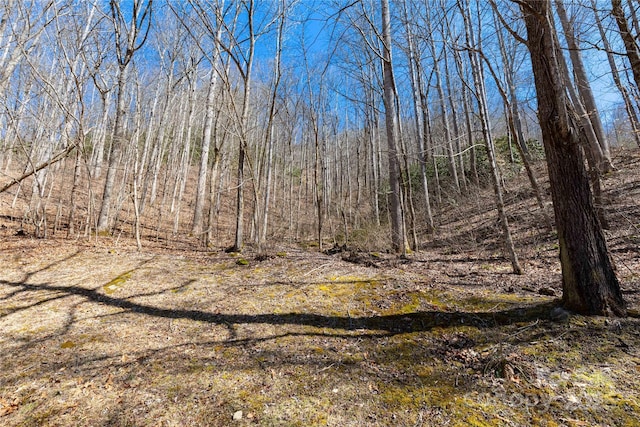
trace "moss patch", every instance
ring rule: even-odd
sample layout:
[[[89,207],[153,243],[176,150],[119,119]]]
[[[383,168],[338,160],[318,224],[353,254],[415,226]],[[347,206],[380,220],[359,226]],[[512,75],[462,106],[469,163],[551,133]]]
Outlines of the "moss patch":
[[[114,293],[122,287],[131,277],[133,270],[130,270],[118,276],[102,286],[103,290],[104,290],[105,294],[110,295]]]

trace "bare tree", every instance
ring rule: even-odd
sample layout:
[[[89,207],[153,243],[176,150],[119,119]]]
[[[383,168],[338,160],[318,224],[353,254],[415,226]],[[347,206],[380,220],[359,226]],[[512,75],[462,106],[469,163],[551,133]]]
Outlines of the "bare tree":
[[[126,93],[125,88],[129,66],[135,54],[145,43],[151,27],[151,19],[153,0],[134,0],[131,4],[131,13],[130,18],[122,11],[120,2],[111,0],[109,4],[113,26],[118,67],[116,111],[114,121],[114,131],[109,159],[109,166],[107,172],[102,199],[102,204],[97,225],[98,231],[109,231],[110,210],[113,199],[113,195],[118,165],[122,152],[125,135]]]
[[[476,98],[478,105],[482,131],[485,142],[486,151],[492,175],[492,182],[496,200],[499,220],[502,227],[504,241],[511,263],[514,274],[523,274],[523,270],[520,264],[512,239],[508,220],[505,212],[505,208],[502,191],[501,182],[497,165],[489,116],[487,105],[487,97],[484,78],[478,52],[481,51],[481,47],[476,43],[474,33],[471,24],[471,17],[470,6],[467,1],[460,1],[459,6],[462,13],[465,26],[465,34],[467,42],[469,56],[473,74]]]
[[[599,32],[611,71],[612,78],[616,86],[620,92],[623,99],[630,124],[636,144],[640,147],[640,121],[633,103],[628,89],[623,83],[617,66],[612,48],[604,29],[602,23],[597,7],[596,0],[591,0],[591,4],[595,19],[596,24]]]
[[[455,190],[460,193],[460,187],[453,145],[453,137],[450,120],[447,110],[447,98],[445,94],[441,68],[440,67],[440,55],[446,55],[446,46],[443,45],[441,54],[437,52],[436,47],[435,40],[433,36],[434,32],[430,15],[426,19],[430,52],[431,52],[436,89],[439,99],[440,117],[444,131],[444,137],[448,162],[449,172],[451,176]],[[425,5],[428,14],[430,12],[430,7],[427,2]],[[447,13],[443,9],[442,13]]]
[[[531,165],[532,161],[530,154],[527,148],[523,133],[521,119],[515,87],[515,72],[514,68],[515,56],[507,54],[507,49],[502,30],[496,24],[497,29],[496,33],[504,70],[504,84],[500,79],[492,64],[482,50],[477,51],[484,60],[487,67],[494,79],[496,86],[505,106],[507,123],[509,133],[515,140],[516,144],[516,148],[520,156],[528,177],[541,213],[548,231],[552,231],[552,223],[546,211],[541,189],[535,176]],[[493,8],[494,16],[497,22],[497,15],[499,12]]]
[[[604,172],[608,172],[613,168],[611,158],[609,145],[595,100],[583,62],[580,47],[575,36],[575,31],[573,23],[568,16],[562,0],[555,0],[556,7],[568,46],[570,58],[575,78],[575,83],[579,96],[579,100],[584,106],[586,115],[593,129],[594,136],[600,148],[601,156],[601,164],[597,166]]]
[[[427,168],[429,154],[431,147],[428,114],[427,95],[424,80],[424,71],[418,53],[416,52],[415,39],[406,2],[403,2],[402,6],[403,18],[407,43],[407,52],[412,89],[417,138],[417,143],[422,183],[424,193],[427,218],[427,231],[431,232],[435,229],[431,205],[431,199],[429,191]]]
[[[388,160],[390,189],[390,203],[389,207],[391,219],[391,233],[393,250],[397,253],[406,254],[406,241],[403,217],[400,179],[401,179],[397,145],[396,87],[393,70],[392,51],[391,21],[388,0],[381,0],[382,28],[382,38],[383,48],[382,59],[383,63],[384,89],[385,121],[388,150]]]
[[[28,56],[37,46],[44,31],[52,21],[49,13],[55,4],[53,0],[42,2],[28,2],[12,0],[6,0],[0,7],[0,97],[4,93],[13,73],[24,58]]]
[[[212,139],[214,123],[216,102],[216,94],[219,94],[218,77],[221,51],[220,44],[223,29],[222,20],[224,5],[224,0],[211,3],[209,9],[200,1],[191,1],[190,3],[193,7],[195,16],[194,20],[189,20],[174,9],[176,14],[189,31],[191,35],[202,51],[208,58],[211,67],[207,89],[207,95],[205,103],[205,112],[203,134],[201,142],[200,159],[193,220],[191,232],[197,235],[203,231],[203,218],[206,195],[207,175],[209,168],[210,153],[211,145],[216,142]],[[211,40],[214,46],[210,47],[202,45],[202,38],[199,34],[206,34]],[[214,164],[212,168],[217,168],[220,155],[214,152]],[[219,151],[219,147],[215,146],[213,151]]]
[[[640,47],[636,40],[636,36],[633,35],[630,28],[625,15],[621,0],[611,0],[612,8],[611,12],[617,23],[626,51],[627,57],[631,66],[631,69],[637,88],[640,88]]]
[[[225,27],[225,33],[229,38],[229,42],[221,42],[221,49],[227,53],[234,64],[241,78],[243,87],[241,105],[238,110],[234,96],[230,97],[236,117],[238,145],[238,154],[236,184],[236,201],[235,236],[234,243],[230,250],[240,252],[244,246],[245,184],[245,167],[247,152],[249,145],[249,122],[251,106],[253,67],[257,35],[255,24],[255,5],[253,0],[245,0],[236,5],[234,18],[230,24],[222,22]],[[246,13],[246,33],[242,35],[236,33],[240,12]]]
[[[286,21],[286,5],[285,0],[282,0],[279,5],[278,17],[278,25],[276,39],[273,79],[268,107],[268,113],[265,136],[266,156],[266,174],[264,186],[264,197],[262,201],[262,212],[261,225],[257,234],[258,252],[262,251],[262,246],[267,236],[269,213],[269,206],[271,199],[271,191],[273,175],[274,141],[275,116],[277,97],[282,76],[281,68],[282,46]]]

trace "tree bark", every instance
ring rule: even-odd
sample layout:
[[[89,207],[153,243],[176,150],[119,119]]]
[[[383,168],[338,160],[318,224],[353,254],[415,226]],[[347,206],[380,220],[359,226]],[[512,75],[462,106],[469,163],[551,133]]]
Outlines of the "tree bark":
[[[199,235],[202,231],[204,207],[206,196],[206,184],[209,156],[214,115],[214,109],[216,86],[216,75],[215,64],[212,64],[205,109],[203,136],[201,144],[201,153],[196,193],[193,222],[191,231],[195,235]]]
[[[614,271],[603,232],[597,216],[581,149],[578,117],[566,95],[566,83],[562,78],[563,74],[558,56],[562,54],[553,28],[550,0],[528,0],[520,2],[528,34],[528,48],[530,52],[538,103],[538,114],[547,160],[559,242],[563,289],[563,305],[568,309],[585,315],[615,315],[624,316],[626,312],[619,283]]]
[[[428,160],[427,149],[429,135],[426,135],[428,125],[426,124],[427,118],[426,109],[428,108],[425,94],[424,96],[423,72],[421,64],[416,53],[414,39],[414,35],[411,30],[406,3],[407,2],[403,2],[403,18],[405,22],[405,30],[407,41],[409,68],[412,89],[417,139],[417,145],[425,203],[427,218],[427,232],[432,233],[435,228],[434,223],[431,206],[426,165]]]
[[[628,58],[637,88],[640,88],[640,48],[636,42],[634,37],[630,29],[622,7],[621,0],[611,0],[612,8],[612,14],[615,19],[620,31],[620,35],[624,43]]]
[[[640,146],[640,120],[639,120],[629,92],[628,88],[623,85],[613,52],[613,51],[606,34],[600,17],[597,8],[596,0],[591,0],[591,3],[594,14],[595,20],[603,45],[611,71],[612,77],[615,84],[622,96],[630,123],[636,145]]]
[[[514,274],[523,274],[523,270],[520,264],[511,235],[508,219],[506,215],[502,191],[500,175],[497,166],[487,104],[487,98],[484,79],[480,63],[480,59],[478,53],[480,46],[476,45],[475,38],[471,25],[471,17],[468,3],[464,1],[459,3],[463,16],[465,28],[465,35],[469,48],[468,52],[471,65],[483,136],[484,137],[487,156],[492,174],[494,191],[496,199],[496,206],[504,237],[504,243],[509,256]]]
[[[610,151],[609,143],[604,130],[589,81],[582,59],[580,48],[575,37],[573,23],[569,20],[562,0],[555,0],[556,7],[561,24],[563,28],[575,77],[575,84],[583,104],[586,110],[586,114],[593,128],[594,133],[602,152],[602,164],[599,166],[603,172],[610,172],[613,168]]]
[[[390,190],[390,200],[389,207],[391,219],[391,227],[392,247],[395,252],[404,254],[406,250],[403,222],[400,177],[400,166],[398,158],[396,138],[397,136],[395,106],[395,86],[392,63],[391,50],[391,30],[389,4],[389,0],[381,0],[383,47],[383,65],[385,118],[388,149],[388,159]]]

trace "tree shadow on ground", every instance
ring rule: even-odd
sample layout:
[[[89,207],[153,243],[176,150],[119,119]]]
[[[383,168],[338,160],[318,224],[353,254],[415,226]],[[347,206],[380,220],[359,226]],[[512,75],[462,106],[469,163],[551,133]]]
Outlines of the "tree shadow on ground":
[[[425,309],[399,314],[369,314],[357,316],[311,305],[283,313],[267,307],[257,314],[246,308],[229,308],[222,313],[213,308],[198,309],[167,307],[161,305],[185,303],[202,308],[194,294],[183,294],[193,282],[177,273],[170,281],[155,282],[144,289],[149,292],[106,294],[103,284],[55,279],[39,278],[35,271],[17,279],[0,279],[0,302],[19,302],[18,310],[49,310],[42,300],[66,301],[63,307],[66,323],[46,336],[15,334],[3,350],[24,355],[30,371],[9,365],[0,379],[0,389],[10,394],[26,383],[25,394],[45,382],[54,391],[48,395],[31,394],[22,405],[48,409],[51,420],[63,419],[58,394],[73,396],[80,384],[87,384],[89,396],[122,396],[122,401],[108,402],[97,419],[104,425],[125,425],[135,418],[143,395],[156,399],[154,416],[170,410],[201,411],[211,425],[227,425],[236,401],[262,410],[265,402],[291,401],[290,396],[318,404],[317,396],[334,396],[333,390],[344,390],[349,401],[361,403],[382,421],[386,413],[404,413],[406,406],[420,412],[427,404],[454,405],[457,399],[467,399],[470,393],[489,393],[484,376],[508,376],[499,369],[507,365],[528,372],[542,363],[523,353],[522,348],[534,348],[532,342],[546,342],[544,351],[568,352],[576,339],[585,342],[594,337],[607,344],[580,355],[589,362],[608,363],[622,355],[615,337],[600,338],[609,330],[546,321],[557,301],[539,300],[508,302],[483,293],[482,304],[458,309],[422,304]],[[325,282],[312,278],[282,284],[298,290],[302,296],[323,297],[321,293],[305,292],[310,285],[330,283],[348,291],[351,283],[357,293],[356,279]],[[277,281],[219,288],[222,293],[241,292],[240,299],[260,295],[263,285],[282,289]],[[367,292],[386,292],[392,298],[403,280],[384,279],[389,287],[367,287]],[[126,274],[144,267],[147,259],[116,267]],[[171,291],[188,299],[147,301],[147,297],[173,298]],[[122,334],[100,336],[116,322]],[[137,339],[134,346],[119,346],[118,339]],[[60,349],[61,341],[76,343],[76,349]],[[463,307],[466,294],[460,294],[454,306]],[[634,348],[636,341],[623,335],[625,345]],[[97,317],[118,316],[111,324]],[[344,295],[340,293],[335,305],[345,305]],[[626,331],[636,326],[622,322],[620,328]],[[8,304],[0,317],[12,316]],[[27,413],[25,409],[14,414],[15,420]],[[82,262],[70,256],[65,262]],[[72,324],[89,321],[71,330]],[[428,299],[428,290],[418,293]],[[77,400],[83,409],[87,401]],[[384,425],[394,425],[391,419]]]
[[[86,288],[79,286],[65,286],[42,283],[33,284],[22,281],[15,281],[0,280],[0,285],[16,288],[21,292],[54,292],[56,300],[65,296],[80,296],[92,302],[150,316],[169,319],[185,319],[230,327],[230,339],[234,339],[233,326],[243,324],[295,325],[344,330],[362,330],[392,334],[428,331],[436,327],[446,327],[460,325],[472,325],[478,327],[490,327],[549,318],[550,312],[557,302],[549,302],[512,308],[500,311],[471,312],[457,311],[419,311],[410,313],[353,317],[299,312],[250,314],[216,313],[200,310],[162,308],[104,294],[97,289]],[[19,308],[24,309],[42,304],[41,300]]]

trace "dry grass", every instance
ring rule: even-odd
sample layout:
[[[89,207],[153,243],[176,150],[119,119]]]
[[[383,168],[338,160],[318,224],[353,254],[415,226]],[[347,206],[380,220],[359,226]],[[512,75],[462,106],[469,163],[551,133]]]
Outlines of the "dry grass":
[[[383,258],[381,268],[363,267],[321,254],[289,250],[286,255],[242,266],[229,254],[143,253],[114,249],[79,247],[63,242],[11,240],[1,259],[5,269],[0,283],[2,350],[0,387],[1,421],[6,425],[229,425],[235,411],[244,411],[238,425],[507,425],[554,424],[555,420],[581,420],[590,425],[633,425],[640,409],[635,378],[639,369],[637,320],[610,321],[572,316],[567,324],[548,320],[553,299],[522,290],[535,285],[530,278],[505,274],[506,262],[479,261],[471,267],[455,263],[455,255],[433,262],[417,256],[403,265]],[[491,282],[497,279],[518,292],[493,292]],[[444,262],[449,266],[442,276],[431,273],[434,266]],[[461,281],[463,268],[474,283]]]
[[[38,240],[15,236],[12,222],[1,223],[0,286],[0,424],[9,426],[52,425],[180,426],[205,425],[351,426],[374,425],[405,426],[489,426],[568,425],[632,426],[640,424],[640,322],[637,318],[615,319],[572,317],[556,323],[549,316],[557,300],[537,293],[542,286],[559,293],[559,267],[553,238],[531,226],[536,214],[514,190],[509,214],[516,220],[516,237],[527,275],[513,276],[495,240],[492,212],[477,208],[487,203],[468,203],[466,213],[452,218],[425,250],[401,260],[382,254],[361,255],[371,261],[364,264],[293,247],[272,248],[272,257],[258,262],[250,251],[242,255],[249,263],[242,266],[236,254],[155,248],[148,241],[143,252],[135,252],[132,241],[101,238],[97,241]],[[618,225],[609,236],[629,306],[636,314],[640,303],[638,234],[639,177],[617,172],[607,179],[611,188],[623,188],[619,193],[609,192],[612,219]],[[625,167],[638,169],[635,155]],[[231,420],[241,410],[242,419]]]

